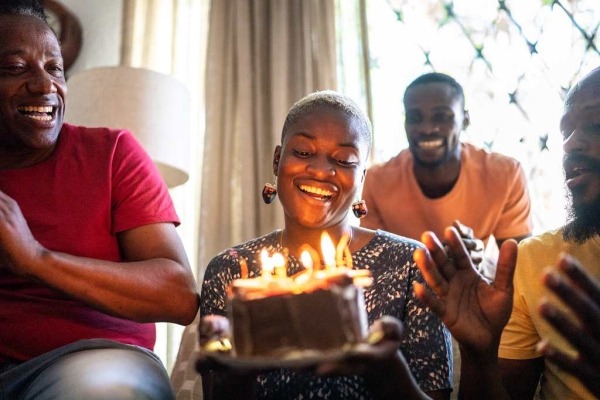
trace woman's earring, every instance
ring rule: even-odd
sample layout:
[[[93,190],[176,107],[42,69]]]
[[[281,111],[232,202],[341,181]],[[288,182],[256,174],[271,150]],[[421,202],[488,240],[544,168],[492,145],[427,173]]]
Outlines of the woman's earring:
[[[263,201],[267,204],[271,204],[275,199],[277,195],[277,176],[275,176],[275,179],[273,184],[269,183],[266,183],[263,188],[262,193],[262,197]]]
[[[365,200],[358,200],[353,203],[352,204],[352,211],[356,218],[362,218],[367,215],[368,209]]]

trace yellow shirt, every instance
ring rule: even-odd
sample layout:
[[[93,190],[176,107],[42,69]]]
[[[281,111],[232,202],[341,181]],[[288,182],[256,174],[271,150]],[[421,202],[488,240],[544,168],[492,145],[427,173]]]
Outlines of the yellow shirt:
[[[507,359],[528,359],[540,357],[536,349],[537,344],[543,337],[564,351],[575,351],[567,343],[536,311],[541,297],[556,298],[540,283],[545,266],[556,265],[561,252],[570,253],[595,277],[600,280],[600,238],[596,236],[581,244],[562,240],[562,228],[522,241],[519,245],[518,257],[514,280],[515,293],[512,315],[503,333],[499,350],[499,357]],[[593,397],[574,376],[566,373],[550,362],[546,362],[541,382],[541,395],[543,399],[592,399]]]

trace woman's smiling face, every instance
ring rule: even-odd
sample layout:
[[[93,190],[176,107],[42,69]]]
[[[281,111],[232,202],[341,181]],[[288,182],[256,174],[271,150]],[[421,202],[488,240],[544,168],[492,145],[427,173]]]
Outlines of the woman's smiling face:
[[[293,221],[300,226],[323,229],[345,221],[364,177],[369,146],[368,135],[361,131],[361,126],[357,118],[331,107],[321,107],[306,112],[284,131],[282,146],[276,148],[274,156],[274,166],[277,177],[278,195],[283,206],[287,223]]]

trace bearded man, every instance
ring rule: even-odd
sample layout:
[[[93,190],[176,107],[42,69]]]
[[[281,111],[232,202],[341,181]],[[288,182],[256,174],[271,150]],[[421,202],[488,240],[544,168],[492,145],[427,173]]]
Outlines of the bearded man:
[[[459,398],[470,399],[533,399],[538,389],[542,399],[585,399],[600,398],[600,269],[600,68],[596,68],[571,89],[566,97],[560,127],[563,136],[564,170],[570,201],[569,219],[562,228],[525,239],[518,244],[512,239],[504,242],[500,249],[497,272],[493,283],[487,284],[475,271],[457,230],[452,227],[445,230],[443,240],[439,240],[434,232],[425,232],[421,239],[428,251],[415,251],[415,260],[429,286],[415,285],[416,296],[437,313],[460,345],[461,364]]]
[[[560,127],[563,137],[565,177],[571,200],[569,219],[562,228],[525,239],[518,244],[514,239],[507,239],[501,244],[496,275],[490,284],[476,272],[472,259],[456,227],[446,228],[442,239],[434,232],[424,232],[420,239],[427,249],[415,249],[414,260],[428,285],[414,283],[416,296],[440,317],[458,343],[461,357],[459,398],[492,400],[533,399],[539,386],[540,398],[551,400],[600,399],[600,266],[600,66],[587,75],[571,89],[566,97]],[[379,321],[383,339],[358,359],[351,360],[355,368],[370,368],[386,360],[397,392],[411,388],[415,394],[412,398],[427,398],[416,386],[401,355],[394,344],[401,336],[401,325],[396,321]]]
[[[575,354],[571,345],[547,320],[547,313],[540,313],[539,302],[546,298],[552,299],[554,295],[547,286],[539,283],[548,265],[555,265],[563,252],[578,260],[587,275],[600,280],[600,71],[598,67],[572,88],[566,97],[563,116],[560,123],[560,129],[563,136],[564,160],[563,164],[570,200],[569,221],[561,228],[526,240],[519,245],[517,265],[514,280],[514,298],[512,314],[503,332],[499,350],[499,362],[503,377],[503,384],[513,398],[532,398],[539,380],[545,399],[588,399],[593,397],[576,378],[541,353],[538,343],[552,343],[553,347],[564,354]],[[559,302],[555,312],[562,310],[563,314],[573,316],[573,312]],[[589,343],[597,332],[585,332]],[[572,308],[576,300],[573,296],[567,303]],[[588,354],[580,354],[581,366]],[[580,332],[586,330],[580,325]]]

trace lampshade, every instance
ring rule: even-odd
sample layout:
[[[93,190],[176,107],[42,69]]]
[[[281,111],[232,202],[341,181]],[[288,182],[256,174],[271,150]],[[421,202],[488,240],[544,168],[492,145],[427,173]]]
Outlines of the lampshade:
[[[104,67],[85,70],[72,75],[68,80],[68,92],[66,102],[65,121],[77,125],[97,127],[123,128],[131,131],[154,161],[169,188],[185,183],[188,179],[189,157],[189,94],[185,86],[174,78],[157,72],[139,68],[119,66],[115,67]]]

